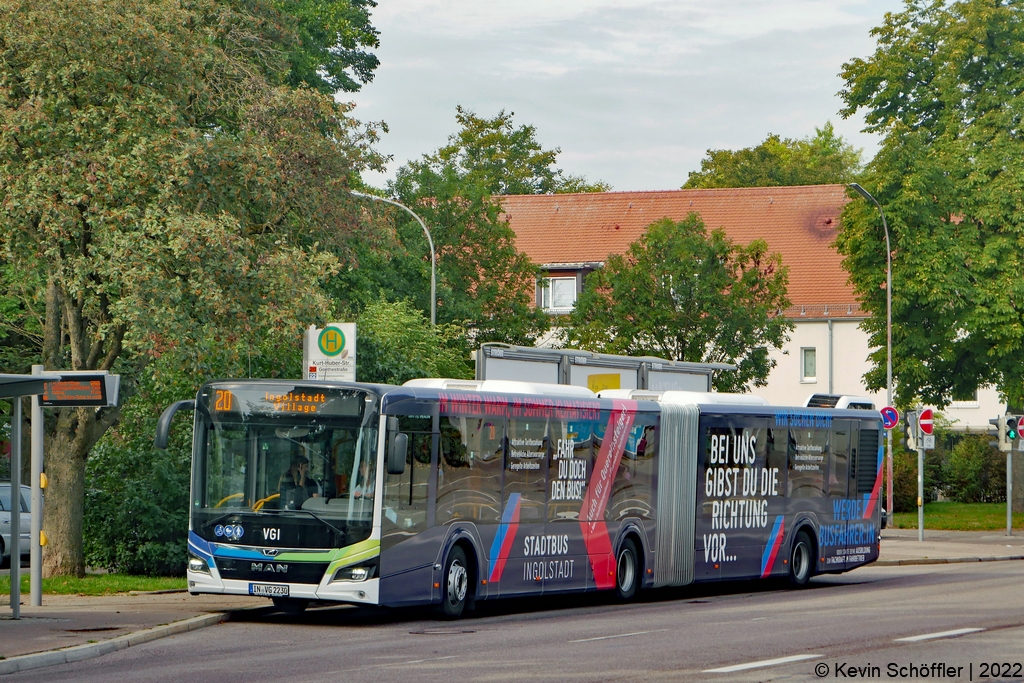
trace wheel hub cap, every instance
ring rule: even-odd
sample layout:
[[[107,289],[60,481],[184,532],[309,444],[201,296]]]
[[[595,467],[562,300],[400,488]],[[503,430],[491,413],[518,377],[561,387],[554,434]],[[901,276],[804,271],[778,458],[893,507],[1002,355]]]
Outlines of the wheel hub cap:
[[[448,578],[448,599],[451,604],[456,604],[462,601],[465,597],[467,592],[468,582],[466,569],[458,562],[453,562],[449,569]]]

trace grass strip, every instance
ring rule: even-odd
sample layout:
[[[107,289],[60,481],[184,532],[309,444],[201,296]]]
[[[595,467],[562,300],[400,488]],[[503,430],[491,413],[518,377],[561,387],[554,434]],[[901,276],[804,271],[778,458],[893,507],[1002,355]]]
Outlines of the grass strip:
[[[1006,503],[975,503],[933,502],[924,505],[924,523],[926,529],[965,531],[997,531],[1006,529]],[[918,517],[916,510],[912,512],[898,512],[894,514],[894,527],[906,529],[917,529]],[[1024,529],[1024,513],[1013,513],[1013,529]]]
[[[108,574],[90,575],[81,578],[64,576],[43,579],[43,594],[76,595],[109,595],[134,591],[146,592],[164,590],[185,589],[187,585],[185,578],[173,577],[154,577],[119,574]],[[10,575],[0,576],[0,594],[9,594],[11,586]],[[28,568],[22,568],[21,589],[23,596],[29,593],[29,583]]]

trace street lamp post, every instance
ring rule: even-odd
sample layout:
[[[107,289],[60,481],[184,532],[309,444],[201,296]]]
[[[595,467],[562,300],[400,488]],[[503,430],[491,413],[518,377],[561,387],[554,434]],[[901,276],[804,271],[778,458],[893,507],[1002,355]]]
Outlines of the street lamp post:
[[[426,236],[430,250],[431,260],[431,291],[430,295],[431,303],[431,324],[436,326],[436,256],[434,246],[431,235],[424,222],[419,216],[410,209],[399,202],[386,198],[360,192],[353,190],[348,191],[355,196],[382,202],[393,205],[409,213],[419,224],[423,230]]]
[[[872,195],[857,183],[852,183],[848,186],[874,204],[878,209],[882,220],[886,243],[887,269],[886,301],[887,307],[887,405],[891,406],[893,401],[892,364],[892,274],[890,238],[884,213],[881,206]],[[887,524],[891,529],[893,522],[893,439],[891,428],[887,433],[887,448],[888,452],[887,463]]]

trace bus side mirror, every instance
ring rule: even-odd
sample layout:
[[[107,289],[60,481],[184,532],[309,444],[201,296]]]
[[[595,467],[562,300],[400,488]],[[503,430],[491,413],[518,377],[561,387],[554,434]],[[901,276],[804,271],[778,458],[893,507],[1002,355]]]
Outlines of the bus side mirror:
[[[392,433],[389,443],[387,462],[387,472],[391,475],[400,475],[404,473],[408,452],[408,435],[404,433]]]
[[[182,400],[174,403],[164,410],[159,419],[156,432],[155,447],[162,450],[167,448],[170,425],[175,414],[179,409],[195,410],[195,400]]]

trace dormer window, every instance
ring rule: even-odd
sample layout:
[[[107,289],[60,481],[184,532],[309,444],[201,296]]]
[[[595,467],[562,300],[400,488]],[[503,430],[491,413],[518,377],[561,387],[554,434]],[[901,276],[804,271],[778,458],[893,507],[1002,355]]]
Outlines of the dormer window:
[[[577,279],[573,277],[551,277],[542,279],[540,283],[540,305],[543,310],[550,313],[569,313],[574,309],[577,297]]]

